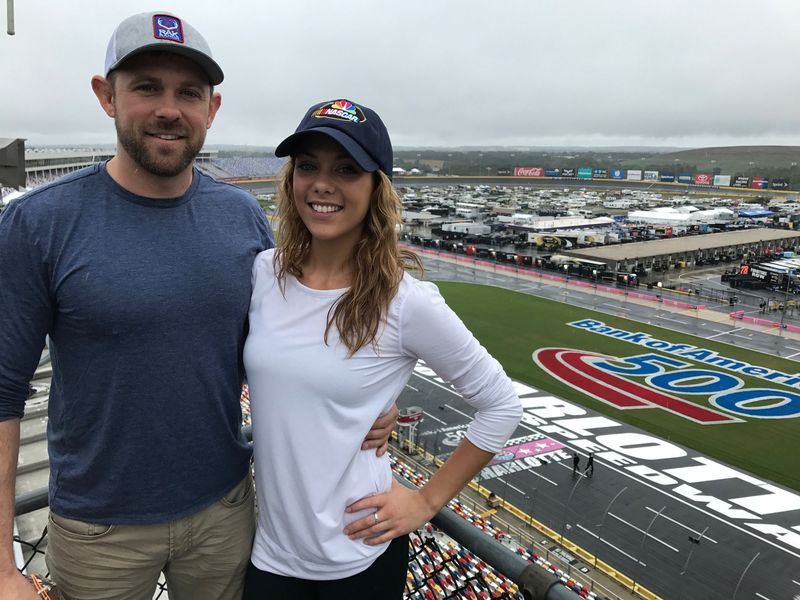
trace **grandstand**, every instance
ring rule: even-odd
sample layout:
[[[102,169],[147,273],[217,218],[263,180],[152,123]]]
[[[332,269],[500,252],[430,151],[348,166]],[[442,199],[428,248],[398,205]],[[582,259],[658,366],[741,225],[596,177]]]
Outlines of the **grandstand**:
[[[13,188],[3,187],[0,187],[0,199],[6,198],[8,196],[17,191]]]
[[[80,148],[30,148],[25,150],[26,187],[30,189],[49,182],[69,173],[112,158],[115,153],[114,149]],[[217,150],[202,150],[196,160],[197,165],[202,168],[213,161],[217,154]]]
[[[202,167],[214,176],[221,179],[234,178],[258,178],[273,177],[277,174],[284,163],[286,159],[266,156],[258,157],[246,157],[214,158],[211,162],[211,168],[206,164]],[[223,173],[218,176],[217,172]]]
[[[33,148],[25,150],[26,188],[31,189],[48,183],[66,174],[112,158],[115,153],[113,149],[93,149]],[[252,179],[274,177],[286,160],[268,156],[252,157],[235,157],[217,158],[218,150],[202,150],[196,160],[196,166],[216,179]],[[1,198],[12,192],[14,188],[2,188]]]

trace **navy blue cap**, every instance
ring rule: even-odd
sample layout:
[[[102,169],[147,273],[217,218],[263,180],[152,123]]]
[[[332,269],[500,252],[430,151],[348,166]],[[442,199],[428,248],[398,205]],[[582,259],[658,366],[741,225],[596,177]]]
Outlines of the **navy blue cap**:
[[[370,173],[379,169],[392,178],[393,153],[388,131],[378,115],[373,110],[345,99],[317,103],[309,109],[294,133],[281,142],[274,152],[277,157],[290,156],[296,152],[298,142],[310,133],[319,133],[329,136],[341,145],[362,169]]]

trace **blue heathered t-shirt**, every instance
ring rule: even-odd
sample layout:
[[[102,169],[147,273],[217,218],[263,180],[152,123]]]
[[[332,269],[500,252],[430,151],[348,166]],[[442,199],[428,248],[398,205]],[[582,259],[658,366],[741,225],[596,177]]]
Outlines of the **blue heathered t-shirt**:
[[[0,420],[22,416],[30,379],[49,333],[53,373],[49,404],[50,508],[63,517],[103,523],[159,523],[191,514],[217,501],[247,473],[251,451],[241,432],[240,390],[243,379],[242,353],[251,288],[251,267],[256,254],[273,245],[269,226],[254,198],[242,190],[216,181],[194,169],[192,185],[183,196],[173,199],[148,199],[131,194],[113,181],[102,164],[79,171],[14,201],[0,216]]]

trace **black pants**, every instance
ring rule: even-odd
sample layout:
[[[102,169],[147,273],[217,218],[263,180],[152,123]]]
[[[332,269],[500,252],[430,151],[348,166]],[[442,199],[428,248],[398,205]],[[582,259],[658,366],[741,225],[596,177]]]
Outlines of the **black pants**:
[[[408,567],[408,551],[409,539],[407,535],[394,539],[383,554],[365,571],[343,579],[322,581],[308,580],[282,576],[259,570],[251,562],[246,573],[243,600],[358,600],[362,599],[401,600],[403,595]]]

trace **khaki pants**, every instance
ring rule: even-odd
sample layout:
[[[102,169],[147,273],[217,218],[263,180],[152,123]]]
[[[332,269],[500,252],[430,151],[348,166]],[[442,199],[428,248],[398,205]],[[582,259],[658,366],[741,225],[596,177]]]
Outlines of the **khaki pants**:
[[[152,525],[102,525],[67,519],[51,513],[49,517],[46,562],[52,579],[58,586],[64,600],[152,600],[160,573],[164,573],[170,600],[241,600],[244,576],[249,560],[255,529],[253,481],[249,475],[219,501],[196,514],[171,522]]]

